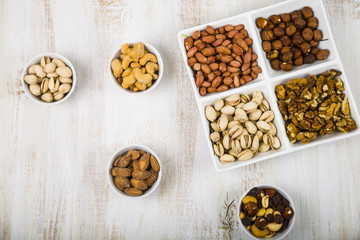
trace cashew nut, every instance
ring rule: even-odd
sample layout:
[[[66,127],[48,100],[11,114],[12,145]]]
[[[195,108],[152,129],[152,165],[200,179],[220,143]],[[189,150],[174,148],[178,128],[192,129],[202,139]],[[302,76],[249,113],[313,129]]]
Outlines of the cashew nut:
[[[149,74],[143,74],[141,70],[142,69],[136,68],[133,70],[134,74],[134,75],[136,79],[137,80],[143,84],[145,84],[145,85],[151,82],[152,80],[152,76]],[[139,89],[141,90],[140,87]]]
[[[158,64],[152,62],[148,62],[147,64],[146,62],[145,68],[147,72],[153,76],[154,76],[155,72],[159,70],[159,68]]]
[[[129,48],[129,44],[127,43],[123,44],[121,47],[121,51],[124,55],[128,55],[132,50],[133,49]]]
[[[114,76],[115,78],[119,78],[122,72],[123,71],[121,62],[120,60],[115,58],[116,59],[113,59],[111,63],[111,67],[113,71]]]
[[[252,202],[257,203],[257,199],[255,197],[251,196],[245,196],[242,201],[243,204],[248,204],[246,203]]]
[[[257,216],[261,217],[265,215],[266,211],[266,209],[264,208],[260,208],[262,209],[259,209],[256,215]]]
[[[251,231],[254,236],[260,238],[262,238],[270,234],[271,232],[267,229],[266,228],[263,230],[258,229],[255,225],[254,223],[251,227]]]
[[[123,77],[127,77],[128,76],[132,73],[133,69],[131,68],[127,68],[129,69],[124,70],[121,76]]]
[[[129,54],[129,56],[135,59],[142,58],[145,54],[145,49],[143,43],[139,42],[135,44],[132,50]]]
[[[140,64],[136,62],[132,62],[130,65],[131,68],[141,68],[141,65]]]
[[[140,90],[145,90],[146,89],[146,85],[141,83],[142,82],[137,81],[135,84],[136,87]]]
[[[282,222],[281,224],[278,224],[274,222],[270,223],[269,224],[268,222],[267,227],[270,231],[276,232],[280,230],[282,226]]]
[[[133,72],[128,76],[123,78],[123,84],[130,86],[131,85],[135,83],[136,81],[134,72]]]
[[[145,54],[141,59],[140,57],[140,64],[143,66],[149,61],[156,63],[157,63],[157,59],[155,55],[150,53]]]
[[[126,55],[128,56],[125,56],[122,62],[122,68],[125,69],[129,68],[130,63],[134,61],[135,59],[130,56],[131,55]]]

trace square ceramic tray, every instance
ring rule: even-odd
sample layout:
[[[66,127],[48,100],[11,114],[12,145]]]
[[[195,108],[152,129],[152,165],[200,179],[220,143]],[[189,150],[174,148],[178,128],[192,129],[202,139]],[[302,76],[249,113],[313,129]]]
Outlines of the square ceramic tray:
[[[360,126],[355,130],[348,133],[344,133],[337,131],[330,135],[320,136],[308,144],[297,143],[291,144],[286,134],[284,121],[277,105],[277,101],[275,93],[275,86],[279,84],[284,83],[292,79],[306,77],[313,74],[318,74],[333,68],[341,71],[342,75],[340,76],[344,83],[345,89],[345,93],[349,100],[351,115],[358,125],[360,124],[360,119],[358,110],[351,92],[350,86],[337,51],[323,4],[321,0],[306,0],[300,1],[294,0],[290,0],[281,3],[245,13],[228,18],[183,30],[178,33],[178,40],[186,67],[193,89],[199,110],[212,160],[216,170],[221,172],[237,168],[299,150],[326,143],[354,136],[360,134]],[[217,28],[227,24],[244,24],[246,29],[253,40],[253,51],[258,54],[258,65],[262,68],[263,72],[259,75],[257,79],[238,88],[234,88],[224,92],[209,94],[201,97],[195,83],[192,70],[187,64],[186,50],[184,44],[185,36],[191,36],[194,31],[199,30],[204,30],[207,25]],[[250,160],[241,162],[237,161],[230,163],[223,164],[213,152],[212,143],[209,137],[209,123],[205,116],[205,106],[213,103],[219,99],[223,99],[235,93],[242,94],[251,94],[256,90],[260,90],[268,101],[271,109],[275,114],[274,123],[278,130],[277,134],[282,144],[281,148],[277,151],[271,151],[258,154]],[[255,24],[255,20],[259,17],[268,17],[273,14],[279,14],[303,8],[305,6],[309,6],[313,9],[315,17],[319,18],[319,29],[323,31],[324,39],[329,39],[320,43],[320,49],[330,49],[330,56],[325,61],[316,61],[312,64],[307,64],[299,67],[295,67],[291,72],[274,71],[271,67],[261,47],[260,33]]]

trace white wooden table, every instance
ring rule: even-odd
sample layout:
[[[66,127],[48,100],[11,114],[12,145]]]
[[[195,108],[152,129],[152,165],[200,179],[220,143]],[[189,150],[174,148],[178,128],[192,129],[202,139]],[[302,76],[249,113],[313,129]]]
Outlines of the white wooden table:
[[[360,137],[316,147],[225,173],[215,172],[206,144],[193,94],[176,39],[176,33],[182,29],[227,17],[279,2],[281,0],[240,0],[127,1],[105,0],[84,1],[62,0],[41,1],[1,0],[0,5],[0,77],[0,239],[184,239],[193,238],[210,239],[247,238],[236,221],[232,221],[232,232],[228,228],[224,216],[226,211],[224,202],[238,201],[243,191],[258,183],[272,183],[285,189],[294,200],[297,211],[296,224],[287,239],[360,239],[360,175]],[[107,163],[114,152],[122,146],[136,143],[147,145],[157,152],[163,164],[163,178],[158,190],[149,197],[139,200],[124,199],[110,189],[106,179]],[[108,63],[111,53],[123,43],[132,41],[147,41],[159,49],[165,63],[164,77],[159,86],[147,96],[124,96],[113,84],[108,75]],[[20,75],[27,61],[41,52],[57,52],[69,58],[76,68],[78,76],[76,90],[69,100],[59,105],[43,106],[32,102],[21,88]],[[360,58],[360,0],[325,0],[329,21],[357,103],[360,104],[359,62]],[[234,206],[229,217],[236,212]]]

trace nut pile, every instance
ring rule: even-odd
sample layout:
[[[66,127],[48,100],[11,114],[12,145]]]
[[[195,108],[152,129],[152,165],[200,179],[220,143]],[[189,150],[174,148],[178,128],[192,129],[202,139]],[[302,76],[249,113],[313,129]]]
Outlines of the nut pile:
[[[285,124],[288,137],[291,143],[299,141],[305,144],[315,139],[318,135],[331,134],[337,129],[345,133],[357,128],[355,121],[351,119],[348,99],[344,92],[344,85],[340,77],[341,72],[332,69],[327,72],[320,74],[317,76],[313,75],[307,78],[301,79],[294,79],[288,82],[284,85],[277,85],[275,90],[278,101],[279,110],[282,114],[286,124]]]
[[[292,71],[293,65],[298,66],[305,64],[310,64],[317,60],[324,60],[329,56],[330,51],[326,49],[319,50],[319,43],[323,38],[323,32],[317,28],[319,24],[318,19],[314,15],[313,10],[309,7],[305,7],[300,10],[296,10],[290,13],[285,13],[278,15],[271,15],[268,19],[264,18],[258,18],[256,21],[257,28],[261,29],[262,48],[267,53],[266,57],[270,60],[271,66],[274,70]]]
[[[242,223],[255,237],[262,238],[271,238],[277,233],[284,231],[288,226],[289,222],[294,215],[294,212],[290,205],[289,201],[285,198],[280,195],[276,190],[271,188],[262,189],[256,188],[252,188],[249,192],[242,200],[240,208],[240,218]]]
[[[210,138],[213,143],[213,148],[216,155],[220,157],[220,162],[225,163],[234,162],[235,160],[244,161],[250,159],[259,152],[267,152],[270,148],[276,150],[280,148],[281,144],[279,138],[276,137],[277,129],[272,122],[274,118],[274,114],[271,110],[268,102],[260,91],[254,91],[252,98],[248,95],[244,94],[235,94],[230,96],[224,100],[217,100],[214,104],[214,106],[208,105],[204,108],[206,117],[210,122]]]
[[[238,87],[257,78],[262,71],[257,62],[257,55],[253,52],[252,47],[253,40],[249,37],[246,29],[244,29],[244,25],[241,24],[236,26],[228,25],[216,29],[207,25],[206,30],[194,32],[191,37],[186,38],[184,43],[187,51],[188,65],[193,69],[196,86],[199,87],[199,92],[202,97],[208,93],[221,92],[233,88]]]
[[[48,57],[42,57],[40,63],[30,66],[28,70],[29,75],[24,76],[24,81],[29,85],[29,89],[32,95],[40,97],[42,101],[50,103],[51,102],[60,100],[71,90],[72,86],[72,71],[70,67],[66,66],[64,62],[58,58],[52,59]]]
[[[128,89],[134,92],[143,91],[152,86],[153,82],[158,79],[158,75],[159,67],[157,57],[153,54],[148,52],[145,48],[143,43],[139,42],[130,48],[128,43],[122,45],[121,49],[122,55],[121,53],[120,59],[116,58],[111,61],[111,67],[113,72],[113,76],[118,79],[118,83],[119,82],[123,88]]]
[[[158,173],[160,169],[160,165],[155,157],[149,153],[139,150],[129,150],[125,155],[121,156],[114,161],[114,166],[111,171],[113,178],[114,183],[116,187],[128,195],[133,196],[140,196],[149,188],[154,184],[158,177]]]

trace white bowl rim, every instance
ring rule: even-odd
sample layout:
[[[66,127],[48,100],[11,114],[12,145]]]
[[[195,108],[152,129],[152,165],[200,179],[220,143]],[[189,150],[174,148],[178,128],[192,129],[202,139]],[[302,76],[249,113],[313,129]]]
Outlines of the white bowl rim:
[[[64,56],[60,54],[51,52],[45,52],[47,53],[42,53],[37,55],[29,60],[25,66],[21,75],[21,81],[23,89],[26,94],[32,101],[45,105],[55,105],[63,102],[69,98],[71,96],[75,89],[77,80],[76,71],[74,67],[70,61]],[[38,64],[40,64],[41,57],[45,57],[43,56],[49,57],[53,59],[58,58],[64,62],[67,66],[71,68],[73,74],[72,79],[72,86],[70,91],[64,97],[64,98],[58,101],[54,101],[49,103],[43,101],[37,96],[32,95],[32,94],[29,89],[29,85],[24,81],[24,76],[28,75],[28,70],[31,65],[35,64],[37,63],[33,63],[34,61],[38,59]]]
[[[239,217],[240,215],[240,208],[242,201],[243,198],[247,195],[250,190],[256,187],[260,189],[265,188],[272,188],[276,190],[278,192],[285,198],[289,201],[290,205],[290,206],[293,210],[294,214],[291,220],[290,221],[287,229],[281,233],[277,234],[270,238],[269,239],[279,240],[283,238],[288,235],[291,231],[294,225],[296,217],[296,210],[293,201],[289,195],[281,188],[275,185],[271,184],[263,183],[265,184],[258,184],[251,187],[246,190],[241,196],[237,206],[237,214],[236,218],[239,222],[239,225],[241,225],[242,230],[251,238],[255,240],[261,239],[265,239],[263,238],[258,238],[252,235],[252,234],[242,223]]]
[[[139,42],[143,43],[145,47],[148,51],[156,56],[158,60],[159,70],[158,78],[152,86],[143,91],[134,92],[127,89],[125,89],[119,84],[117,79],[114,77],[112,72],[111,65],[112,60],[116,57],[121,50],[121,47],[124,43],[118,48],[114,50],[108,63],[109,71],[113,83],[122,91],[127,94],[131,95],[138,94],[138,95],[147,93],[154,89],[159,83],[163,76],[163,70],[164,66],[161,54],[159,52],[155,47],[148,43],[147,42],[139,41]],[[137,43],[129,42],[129,46],[132,46]]]
[[[162,167],[161,162],[159,158],[155,152],[150,148],[146,146],[138,144],[134,144],[136,145],[128,145],[124,146],[114,153],[110,159],[107,170],[107,178],[110,185],[113,190],[114,191],[124,197],[133,199],[136,198],[136,199],[143,198],[149,195],[155,191],[158,187],[161,180],[162,174]],[[154,184],[141,195],[139,196],[130,196],[118,189],[114,183],[113,178],[111,174],[111,170],[113,166],[113,164],[117,157],[128,151],[133,149],[138,150],[142,150],[147,152],[154,156],[157,160],[159,164],[160,168],[160,169],[158,173],[158,177]]]

